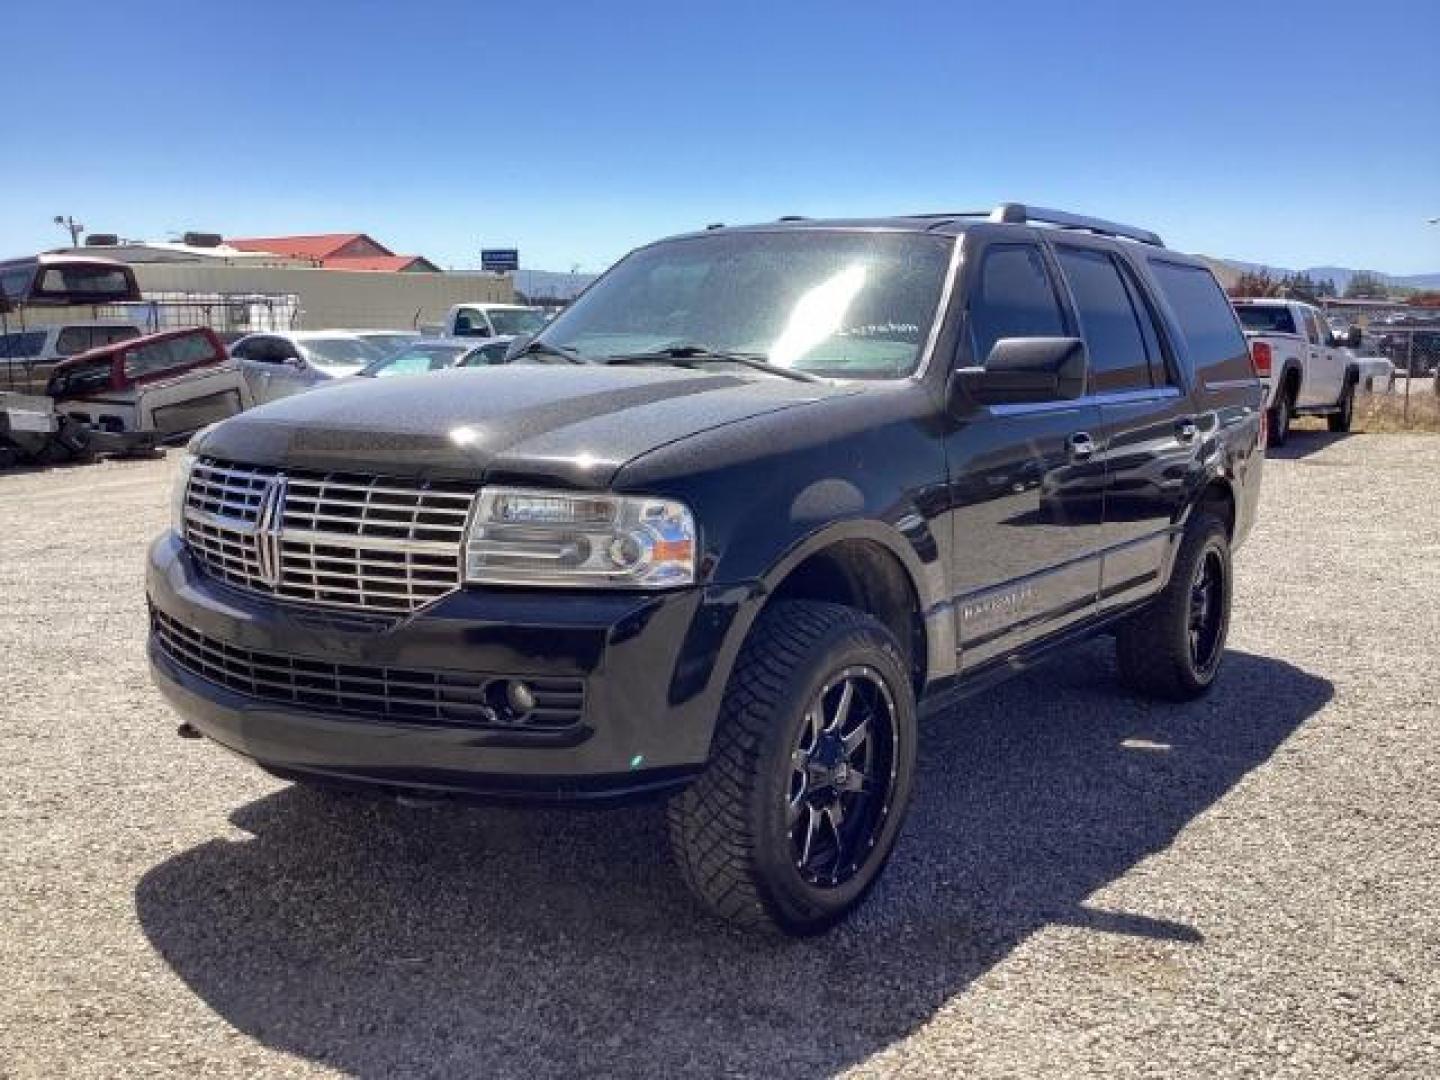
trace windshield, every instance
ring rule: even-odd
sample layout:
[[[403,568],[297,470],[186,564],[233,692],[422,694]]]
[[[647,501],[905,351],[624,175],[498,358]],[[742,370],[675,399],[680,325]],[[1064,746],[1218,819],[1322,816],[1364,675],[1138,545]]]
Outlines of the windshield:
[[[1294,334],[1297,332],[1289,307],[1280,306],[1236,305],[1236,310],[1243,327],[1248,331]]]
[[[544,313],[538,309],[499,309],[491,308],[488,314],[496,335],[515,335],[536,333],[545,326]]]
[[[939,302],[951,253],[951,239],[917,233],[798,230],[720,234],[663,242],[633,253],[597,282],[538,337],[546,345],[573,349],[581,358],[596,360],[681,346],[703,346],[713,351],[747,354],[780,366],[825,376],[876,379],[904,377],[915,370]]]
[[[384,351],[358,338],[336,337],[332,338],[307,338],[300,342],[312,362],[322,367],[331,366],[361,366],[380,359],[384,356]]]
[[[357,374],[368,377],[384,377],[423,373],[442,369],[453,365],[459,356],[466,351],[467,346],[428,345],[409,347],[371,363]]]
[[[368,333],[363,336],[363,340],[383,351],[390,351],[399,349],[413,342],[418,335],[413,333],[398,332],[393,334],[377,333]]]

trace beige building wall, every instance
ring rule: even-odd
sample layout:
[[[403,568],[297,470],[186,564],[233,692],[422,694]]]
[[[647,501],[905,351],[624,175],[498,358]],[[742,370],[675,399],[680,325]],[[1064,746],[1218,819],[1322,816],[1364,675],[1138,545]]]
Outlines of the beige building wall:
[[[134,268],[141,290],[148,297],[157,293],[242,293],[295,294],[299,299],[298,329],[349,328],[408,328],[420,323],[438,323],[453,304],[470,301],[500,303],[514,302],[512,276],[339,271],[314,268],[262,266],[213,266],[194,263],[134,264]]]

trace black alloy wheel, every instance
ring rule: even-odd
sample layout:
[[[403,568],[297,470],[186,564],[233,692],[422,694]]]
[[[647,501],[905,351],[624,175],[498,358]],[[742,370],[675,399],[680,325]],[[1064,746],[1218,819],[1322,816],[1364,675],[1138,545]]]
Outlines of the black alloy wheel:
[[[809,885],[830,889],[851,879],[873,852],[889,811],[897,764],[895,705],[882,677],[870,667],[857,666],[842,670],[822,688],[807,710],[791,756],[791,779],[786,809],[792,853],[797,870]]]
[[[879,878],[895,846],[913,787],[918,735],[912,665],[891,630],[866,612],[824,601],[781,600],[767,608],[752,627],[729,678],[706,769],[668,805],[669,836],[679,872],[699,900],[714,914],[748,927],[797,936],[823,933],[863,901]]]
[[[1214,667],[1223,641],[1226,617],[1224,567],[1220,552],[1212,549],[1205,551],[1197,567],[1190,590],[1189,637],[1191,661],[1196,671],[1202,673],[1207,672]]]
[[[1232,592],[1229,538],[1226,524],[1201,508],[1190,517],[1166,587],[1134,615],[1125,620],[1116,630],[1116,652],[1121,680],[1144,695],[1174,701],[1191,700],[1204,694],[1212,685],[1222,664],[1229,625]]]

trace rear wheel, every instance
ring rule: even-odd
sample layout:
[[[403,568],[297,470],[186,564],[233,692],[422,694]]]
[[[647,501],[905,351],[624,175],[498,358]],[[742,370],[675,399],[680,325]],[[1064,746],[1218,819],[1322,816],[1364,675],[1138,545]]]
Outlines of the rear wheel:
[[[1353,383],[1347,383],[1336,411],[1327,417],[1327,424],[1329,431],[1337,433],[1350,433],[1353,421],[1355,387]]]
[[[1123,682],[1146,695],[1171,700],[1189,700],[1200,696],[1210,689],[1219,668],[1228,632],[1231,598],[1231,555],[1225,527],[1216,517],[1197,511],[1189,523],[1168,584],[1148,607],[1122,624],[1116,635],[1117,659]]]
[[[669,829],[675,859],[687,884],[709,910],[739,924],[795,935],[825,931],[865,898],[890,856],[907,806],[913,780],[916,743],[915,703],[905,660],[892,634],[871,616],[843,606],[807,601],[780,602],[762,616],[745,644],[726,691],[708,765],[697,780],[669,804]]]
[[[1271,446],[1279,447],[1284,445],[1288,438],[1293,417],[1293,401],[1288,387],[1282,387],[1274,406],[1270,410],[1267,417],[1269,425],[1268,441]]]

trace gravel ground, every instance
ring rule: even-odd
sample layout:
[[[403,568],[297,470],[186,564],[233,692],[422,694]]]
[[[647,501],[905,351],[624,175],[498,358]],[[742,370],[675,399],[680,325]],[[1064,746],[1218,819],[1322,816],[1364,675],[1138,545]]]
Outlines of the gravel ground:
[[[1097,643],[974,701],[926,730],[917,800],[891,870],[857,919],[826,938],[797,944],[752,940],[698,916],[667,865],[657,809],[600,811],[440,810],[321,798],[278,783],[209,744],[181,741],[143,666],[142,550],[165,522],[169,462],[130,462],[1,477],[0,913],[0,1077],[415,1075],[784,1075],[1426,1077],[1440,1076],[1440,679],[1440,438],[1298,435],[1268,466],[1262,521],[1240,558],[1231,652],[1215,693],[1191,707],[1147,706],[1116,689],[1109,650]]]

